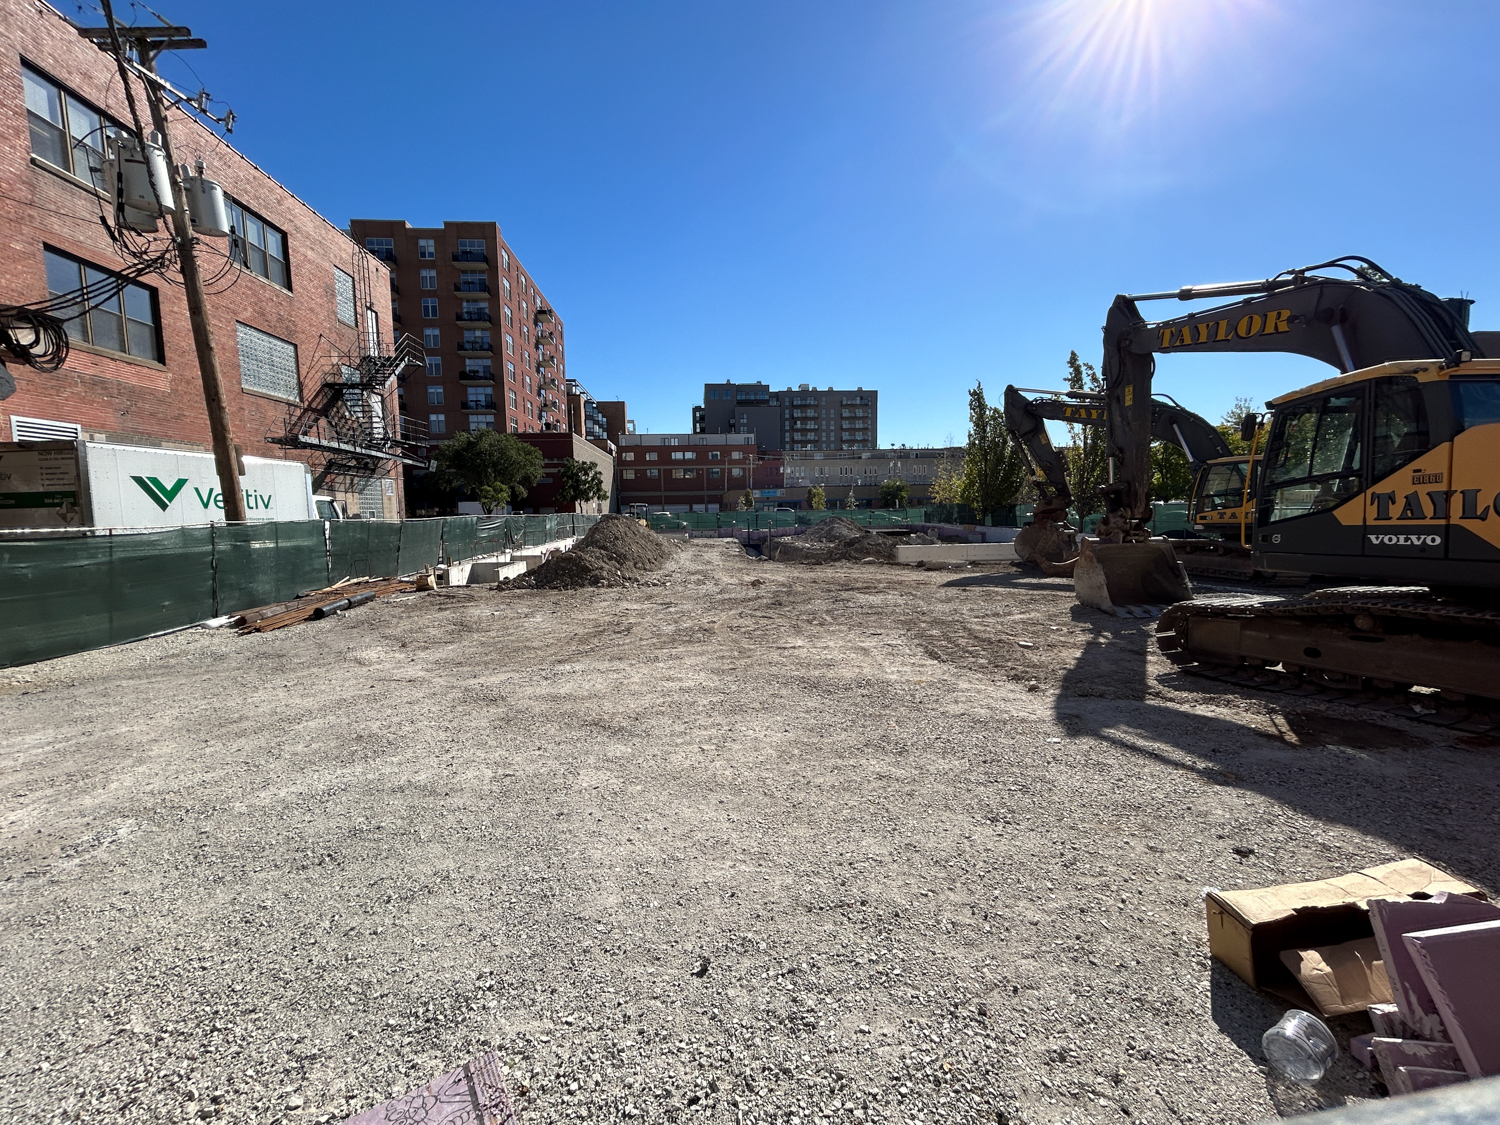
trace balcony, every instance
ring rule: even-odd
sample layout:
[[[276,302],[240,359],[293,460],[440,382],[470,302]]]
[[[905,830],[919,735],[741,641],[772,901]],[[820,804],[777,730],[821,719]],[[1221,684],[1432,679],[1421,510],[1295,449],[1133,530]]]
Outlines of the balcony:
[[[488,258],[486,252],[482,250],[461,250],[452,254],[452,261],[464,263],[479,263],[488,264]]]
[[[456,350],[462,353],[489,355],[493,354],[492,342],[487,338],[482,339],[473,339],[460,341],[456,346]]]
[[[454,284],[454,293],[478,293],[491,294],[491,289],[487,281],[478,281],[462,280]]]
[[[492,324],[491,315],[488,311],[461,311],[455,315],[456,321],[462,323],[471,323],[488,325]]]
[[[459,373],[459,380],[464,383],[492,383],[496,380],[492,370],[471,370],[467,369]]]
[[[496,408],[496,401],[492,398],[485,399],[474,399],[466,400],[463,404],[462,409],[466,411],[478,411],[493,412]]]

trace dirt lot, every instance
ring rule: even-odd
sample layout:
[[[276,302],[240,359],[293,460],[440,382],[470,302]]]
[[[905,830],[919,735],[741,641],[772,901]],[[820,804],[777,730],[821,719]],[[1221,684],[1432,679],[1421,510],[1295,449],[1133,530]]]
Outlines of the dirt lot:
[[[1075,606],[1067,584],[1008,569],[943,573],[854,564],[803,568],[749,560],[729,541],[690,544],[652,584],[576,592],[461,590],[407,596],[261,637],[198,631],[1,673],[0,1119],[337,1121],[494,1046],[509,1063],[522,1121],[1243,1122],[1374,1095],[1347,1056],[1315,1092],[1267,1077],[1258,1038],[1282,1010],[1207,958],[1201,891],[1325,876],[1413,854],[1500,891],[1500,754],[1491,742],[1187,680],[1153,653],[1147,622],[1118,622]]]

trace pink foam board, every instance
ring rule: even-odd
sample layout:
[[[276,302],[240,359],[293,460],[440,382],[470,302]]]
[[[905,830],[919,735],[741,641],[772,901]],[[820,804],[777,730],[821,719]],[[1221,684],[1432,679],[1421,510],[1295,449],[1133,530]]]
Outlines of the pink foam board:
[[[1411,955],[1470,1078],[1500,1074],[1500,921],[1490,921],[1403,934],[1402,940]]]
[[[1401,939],[1404,934],[1500,919],[1500,907],[1468,896],[1443,893],[1426,900],[1371,899],[1369,903],[1370,917],[1394,1000],[1411,1036],[1422,1040],[1447,1040],[1451,1037],[1444,1028],[1438,1011],[1428,989]]]

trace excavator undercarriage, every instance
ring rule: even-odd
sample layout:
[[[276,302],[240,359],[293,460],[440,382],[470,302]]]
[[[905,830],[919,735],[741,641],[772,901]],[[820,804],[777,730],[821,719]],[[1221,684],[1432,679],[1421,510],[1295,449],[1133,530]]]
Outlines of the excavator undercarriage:
[[[1177,664],[1272,674],[1272,682],[1284,684],[1283,691],[1299,686],[1406,692],[1414,687],[1432,689],[1450,701],[1461,702],[1474,698],[1500,702],[1500,608],[1440,594],[1426,587],[1344,587],[1314,591],[1298,597],[1246,595],[1193,600],[1170,607],[1157,620],[1157,639],[1160,650]]]

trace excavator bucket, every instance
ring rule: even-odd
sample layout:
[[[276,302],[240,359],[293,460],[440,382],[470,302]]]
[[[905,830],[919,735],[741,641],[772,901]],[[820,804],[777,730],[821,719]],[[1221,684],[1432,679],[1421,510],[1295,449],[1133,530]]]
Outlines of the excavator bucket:
[[[1039,565],[1043,560],[1053,563],[1063,563],[1077,555],[1076,532],[1070,528],[1047,522],[1033,522],[1020,529],[1014,542],[1014,547],[1018,560]]]
[[[1189,579],[1168,538],[1156,538],[1134,543],[1117,543],[1083,536],[1074,573],[1075,591],[1079,603],[1122,616],[1156,616],[1168,605],[1193,599]]]

